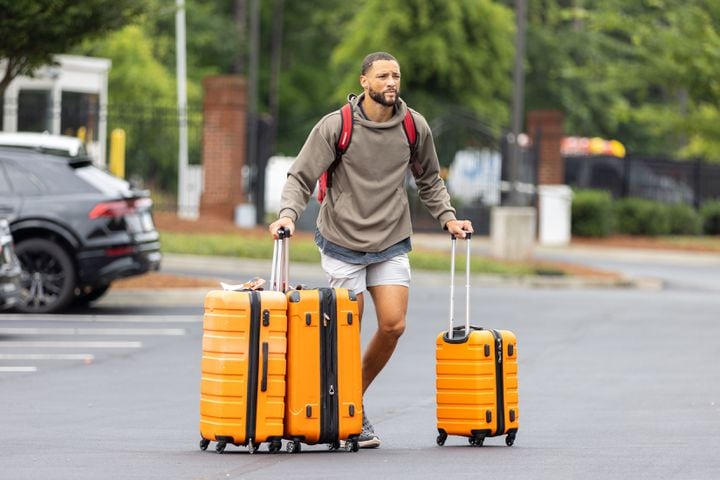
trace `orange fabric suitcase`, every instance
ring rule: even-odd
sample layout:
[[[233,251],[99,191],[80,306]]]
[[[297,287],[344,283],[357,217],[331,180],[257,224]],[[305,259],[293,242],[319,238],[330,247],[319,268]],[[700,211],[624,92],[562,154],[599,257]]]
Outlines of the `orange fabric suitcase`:
[[[215,451],[222,453],[228,444],[247,446],[253,454],[263,442],[269,442],[269,451],[274,452],[280,451],[283,432],[287,338],[287,301],[285,293],[278,291],[239,291],[213,290],[206,295],[204,306],[202,350],[200,416],[201,449],[206,450],[211,441],[217,442]],[[273,277],[278,267],[277,252],[273,257]],[[275,242],[275,253],[280,249],[280,240]]]
[[[505,441],[508,446],[513,445],[519,426],[517,343],[516,336],[508,330],[490,330],[470,325],[469,317],[470,239],[468,235],[466,261],[466,326],[454,327],[454,280],[451,281],[450,320],[449,330],[439,333],[436,340],[436,407],[438,436],[437,444],[443,446],[449,434],[467,437],[471,445],[482,446],[486,437],[506,435]],[[452,268],[454,278],[455,260],[455,238],[452,240]]]
[[[284,437],[288,439],[287,452],[300,452],[302,443],[310,445],[328,443],[331,449],[338,449],[344,440],[346,450],[358,451],[358,438],[362,430],[362,377],[360,323],[357,297],[353,292],[342,288],[297,289],[288,293],[288,330],[287,387]]]

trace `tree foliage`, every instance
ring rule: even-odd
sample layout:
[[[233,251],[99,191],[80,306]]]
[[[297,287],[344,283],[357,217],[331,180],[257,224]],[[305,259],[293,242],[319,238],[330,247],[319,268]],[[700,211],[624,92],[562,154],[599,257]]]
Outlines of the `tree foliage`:
[[[720,2],[713,0],[528,0],[525,109],[552,108],[566,113],[566,134],[614,138],[623,142],[630,152],[720,159]],[[348,93],[359,93],[360,62],[367,53],[380,50],[391,52],[400,61],[403,77],[402,96],[430,120],[468,114],[491,125],[493,133],[508,126],[514,50],[514,0],[332,0],[298,1],[284,0],[282,56],[279,94],[278,151],[295,155],[314,123],[327,112],[340,107]],[[0,0],[0,57],[12,59],[12,72],[25,73],[48,61],[50,53],[74,52],[111,58],[109,120],[121,105],[173,107],[175,100],[175,2],[167,0]],[[235,0],[186,0],[188,93],[191,105],[197,105],[202,95],[201,81],[206,75],[232,73],[234,62],[247,51],[247,41],[234,21]],[[147,155],[137,152],[127,162],[136,162],[139,174],[174,179],[176,141],[154,131],[162,122],[142,123],[128,143],[142,139]],[[261,2],[260,113],[268,112],[271,28],[278,0]],[[73,50],[72,46],[86,38],[94,39]],[[119,29],[132,19],[133,27]],[[146,166],[157,161],[162,167]]]
[[[5,59],[4,72],[0,81],[0,97],[11,80],[20,75],[31,75],[36,68],[52,62],[52,54],[65,53],[85,39],[99,36],[120,28],[135,18],[144,10],[144,0],[0,0],[0,59]]]
[[[365,55],[374,51],[387,51],[398,58],[403,76],[402,96],[430,118],[442,114],[449,108],[461,105],[498,125],[505,125],[508,121],[511,69],[514,52],[513,41],[514,27],[512,10],[489,0],[368,0],[362,3],[353,19],[344,28],[345,35],[333,53],[333,63],[341,74],[342,82],[335,96],[339,100],[349,92],[358,92],[359,85],[360,64]]]
[[[720,73],[720,5],[714,0],[646,0],[630,2],[623,0],[543,0],[530,3],[528,54],[528,106],[558,108],[566,113],[568,132],[575,134],[616,138],[624,142],[630,151],[651,154],[672,154],[720,159],[720,132],[711,126],[719,121]]]

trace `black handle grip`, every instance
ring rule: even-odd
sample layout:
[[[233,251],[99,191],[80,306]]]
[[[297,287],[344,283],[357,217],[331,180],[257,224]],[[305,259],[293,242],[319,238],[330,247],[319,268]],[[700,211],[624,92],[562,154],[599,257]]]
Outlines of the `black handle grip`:
[[[279,239],[288,238],[292,237],[291,236],[290,231],[288,228],[284,227],[280,227],[278,230],[278,235]]]
[[[268,367],[269,347],[268,342],[263,342],[262,347],[262,370],[261,391],[263,392],[267,391],[268,371]]]
[[[466,235],[465,240],[470,240],[472,235],[472,232],[470,232],[466,231],[465,233]],[[450,234],[450,235],[452,239],[456,239],[457,238],[454,234]]]

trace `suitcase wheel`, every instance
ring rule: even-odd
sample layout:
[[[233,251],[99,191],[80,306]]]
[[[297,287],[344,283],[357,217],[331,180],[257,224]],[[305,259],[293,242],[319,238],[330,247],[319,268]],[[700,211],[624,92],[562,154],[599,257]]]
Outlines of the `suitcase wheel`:
[[[359,443],[357,439],[351,439],[353,440],[348,440],[346,441],[344,446],[346,451],[349,452],[358,452],[359,450]]]
[[[508,447],[509,447],[513,445],[515,440],[515,434],[507,434],[505,442]]]
[[[282,444],[281,440],[273,440],[268,446],[268,451],[271,453],[278,453],[281,449],[282,448]]]
[[[447,434],[446,432],[441,430],[440,432],[439,430],[439,434],[436,439],[436,442],[438,446],[442,446],[444,445],[448,435]]]
[[[207,450],[208,446],[209,446],[210,442],[209,440],[202,438],[199,443],[199,448],[203,451]]]
[[[290,441],[289,441],[286,447],[286,451],[289,453],[297,453],[301,452],[301,442],[299,441],[292,440]]]
[[[224,442],[220,441],[222,442],[217,442],[215,449],[215,450],[218,454],[222,454],[224,451],[226,447],[226,442]]]
[[[338,441],[332,442],[334,443],[329,444],[329,450],[334,451],[334,450],[338,450],[340,447],[340,442]]]
[[[470,437],[469,436],[468,441],[471,446],[475,446],[479,447],[483,446],[484,441],[485,437],[479,436],[477,437]]]
[[[248,449],[250,454],[253,454],[257,452],[261,445],[260,441],[256,444],[252,438],[248,442]]]

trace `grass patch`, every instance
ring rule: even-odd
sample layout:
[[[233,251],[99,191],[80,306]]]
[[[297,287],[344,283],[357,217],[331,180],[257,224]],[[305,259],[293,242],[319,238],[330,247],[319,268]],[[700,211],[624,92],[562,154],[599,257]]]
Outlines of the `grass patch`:
[[[245,237],[236,233],[194,234],[160,231],[163,252],[170,253],[264,259],[272,259],[273,243],[269,235],[262,237]],[[495,260],[475,255],[471,260],[471,271],[475,274],[488,274],[512,276],[547,275],[552,270],[552,275],[565,275],[562,269],[550,269],[547,265],[543,266]],[[438,271],[450,271],[450,256],[449,248],[447,252],[416,250],[408,254],[412,269]],[[294,237],[290,251],[291,262],[304,263],[319,263],[320,255],[316,246],[311,238],[300,238]],[[458,272],[464,270],[465,256],[458,254],[456,259]]]
[[[662,243],[666,243],[672,246],[681,248],[692,249],[716,250],[720,252],[720,236],[663,236],[659,238]]]

